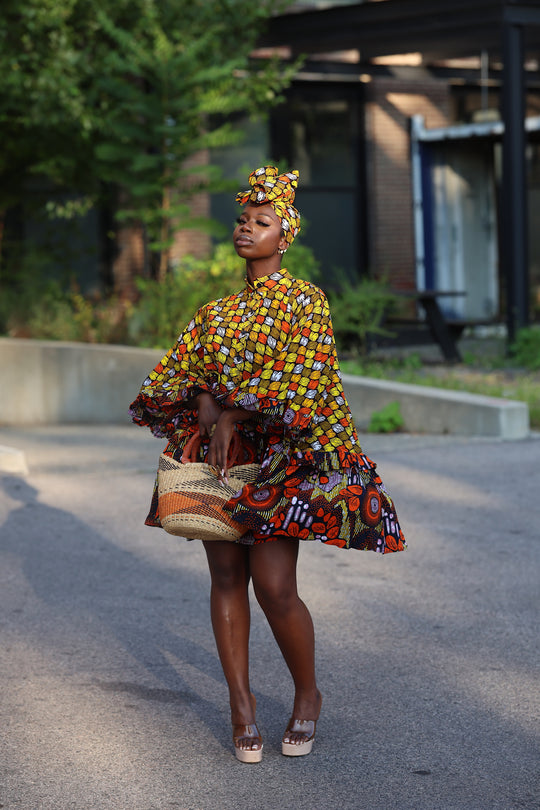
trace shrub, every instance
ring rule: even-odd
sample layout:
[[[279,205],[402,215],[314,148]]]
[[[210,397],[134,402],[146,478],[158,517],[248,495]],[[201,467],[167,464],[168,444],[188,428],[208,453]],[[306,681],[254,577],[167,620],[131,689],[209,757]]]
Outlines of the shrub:
[[[283,264],[294,277],[317,283],[320,278],[320,265],[313,252],[307,245],[295,242],[284,258]]]
[[[83,296],[70,276],[65,259],[54,246],[24,250],[19,244],[9,244],[8,259],[3,263],[0,281],[0,333],[15,337],[94,342],[124,342],[126,338],[126,315],[129,305],[120,301],[117,297]]]
[[[540,327],[536,326],[522,329],[518,331],[516,338],[511,348],[511,354],[515,362],[531,371],[535,371],[540,370]]]
[[[356,350],[365,355],[368,351],[371,338],[375,335],[381,335],[392,336],[391,332],[383,327],[384,319],[395,306],[396,297],[389,289],[386,282],[369,279],[364,279],[355,284],[349,281],[342,282],[339,291],[329,291],[329,298],[336,341],[338,351],[351,350]]]
[[[191,256],[184,257],[162,282],[141,278],[136,281],[140,296],[136,305],[121,301],[118,297],[83,296],[66,274],[52,281],[51,255],[30,253],[21,260],[8,279],[2,280],[0,292],[0,333],[21,337],[44,339],[91,342],[129,343],[141,346],[163,348],[170,344],[201,305],[236,292],[244,286],[245,264],[235,251],[231,240],[217,245],[209,259],[196,259]],[[295,244],[287,255],[286,266],[293,275],[308,280],[317,280],[319,266],[311,250],[302,244]]]
[[[85,297],[76,290],[65,291],[59,283],[50,281],[38,301],[34,302],[23,325],[18,327],[14,323],[10,330],[10,334],[17,334],[39,339],[78,341],[93,343],[124,343],[126,339],[126,319],[130,305],[114,296],[106,299]]]
[[[8,243],[6,247],[7,258],[2,260],[0,283],[0,332],[4,334],[19,334],[23,336],[28,336],[28,321],[35,307],[39,305],[49,286],[52,274],[48,255],[46,251],[34,249],[25,252],[21,250],[18,244]]]
[[[379,410],[372,413],[368,428],[368,432],[373,433],[390,433],[399,431],[404,426],[404,420],[401,412],[400,403],[394,400]]]

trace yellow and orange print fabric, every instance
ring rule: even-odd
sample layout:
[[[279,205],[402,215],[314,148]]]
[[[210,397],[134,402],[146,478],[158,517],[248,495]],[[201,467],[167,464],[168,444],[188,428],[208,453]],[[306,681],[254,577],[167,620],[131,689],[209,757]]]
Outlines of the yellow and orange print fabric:
[[[247,284],[238,294],[209,303],[200,309],[174,345],[147,378],[130,410],[135,423],[148,426],[155,435],[170,439],[165,452],[178,459],[187,440],[198,428],[197,414],[189,403],[201,390],[209,391],[223,407],[237,406],[252,411],[254,419],[238,424],[248,460],[256,460],[262,465],[258,481],[243,488],[227,505],[233,518],[247,528],[240,542],[251,544],[286,536],[315,540],[348,548],[370,549],[382,553],[404,549],[404,541],[393,504],[376,471],[375,465],[361,450],[341,382],[328,305],[323,292],[310,283],[292,278],[286,269]],[[147,524],[160,526],[157,499],[154,495]]]
[[[299,176],[299,172],[295,170],[280,175],[276,167],[266,166],[255,170],[249,176],[250,189],[236,194],[236,201],[243,205],[250,203],[258,205],[267,203],[271,205],[281,220],[281,225],[289,246],[300,231],[300,214],[293,204]]]

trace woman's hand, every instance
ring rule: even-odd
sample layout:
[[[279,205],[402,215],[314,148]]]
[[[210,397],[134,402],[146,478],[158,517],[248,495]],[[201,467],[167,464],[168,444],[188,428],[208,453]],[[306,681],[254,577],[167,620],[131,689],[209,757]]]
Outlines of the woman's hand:
[[[198,411],[199,436],[208,438],[212,435],[213,429],[223,411],[211,394],[207,392],[201,392],[196,398],[194,404]]]
[[[250,411],[234,407],[223,410],[209,392],[202,392],[194,399],[194,405],[198,411],[199,435],[210,439],[207,457],[207,463],[218,468],[222,480],[226,481],[227,460],[230,446],[236,423],[250,419],[253,415]]]
[[[216,424],[215,430],[212,435],[209,446],[207,457],[208,464],[217,467],[221,477],[225,482],[227,479],[226,474],[229,449],[235,428],[236,420],[236,416],[235,412],[239,409],[232,408],[221,412]]]
[[[222,411],[217,421],[215,430],[212,435],[207,456],[207,462],[219,469],[220,478],[227,483],[227,462],[229,449],[235,428],[237,422],[246,421],[254,415],[250,412],[241,408],[232,407]]]

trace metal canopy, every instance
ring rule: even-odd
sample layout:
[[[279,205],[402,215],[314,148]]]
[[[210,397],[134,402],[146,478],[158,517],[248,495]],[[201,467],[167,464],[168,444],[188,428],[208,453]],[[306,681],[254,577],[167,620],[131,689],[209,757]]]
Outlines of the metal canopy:
[[[272,18],[258,44],[262,47],[289,46],[293,54],[313,54],[358,48],[363,63],[375,57],[415,52],[422,54],[424,64],[478,55],[487,50],[490,59],[503,63],[503,170],[501,226],[501,263],[507,289],[507,321],[509,341],[513,340],[517,329],[528,324],[529,306],[527,211],[524,120],[525,116],[524,63],[526,58],[540,58],[540,0],[383,0],[321,10],[284,14]]]
[[[426,62],[478,55],[481,50],[487,50],[491,57],[502,57],[501,28],[505,22],[526,26],[540,25],[540,4],[538,0],[422,0],[384,0],[384,2],[367,2],[322,10],[290,13],[272,17],[258,43],[263,47],[286,45],[291,47],[294,53],[316,53],[359,48],[362,62],[375,57],[402,53],[421,52]],[[540,30],[532,28],[527,39],[527,51],[530,56],[540,55]]]

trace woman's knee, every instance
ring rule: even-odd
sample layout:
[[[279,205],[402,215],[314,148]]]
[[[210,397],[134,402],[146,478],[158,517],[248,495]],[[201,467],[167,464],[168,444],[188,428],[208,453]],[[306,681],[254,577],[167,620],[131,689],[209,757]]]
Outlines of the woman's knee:
[[[253,576],[253,587],[256,599],[265,613],[271,612],[275,615],[276,613],[287,615],[294,606],[299,598],[297,593],[296,580],[288,576],[257,577]]]
[[[296,576],[296,569],[298,550],[298,544],[292,540],[279,540],[253,547],[250,559],[250,567],[254,590],[257,600],[265,612],[271,610],[286,613],[293,607],[298,599]]]

